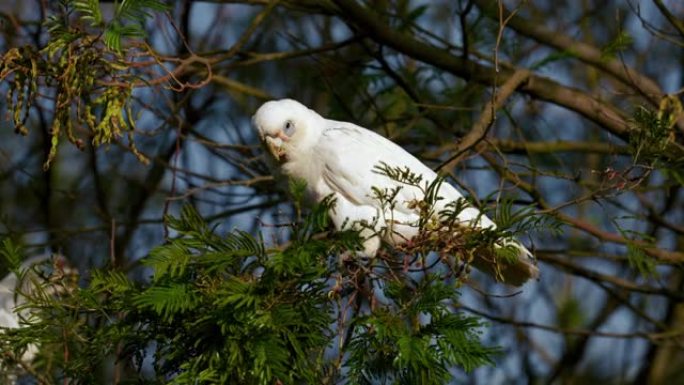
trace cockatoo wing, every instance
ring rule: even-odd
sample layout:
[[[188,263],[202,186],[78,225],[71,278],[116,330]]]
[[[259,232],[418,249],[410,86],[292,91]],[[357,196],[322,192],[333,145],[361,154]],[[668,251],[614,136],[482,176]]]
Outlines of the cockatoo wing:
[[[436,173],[412,155],[396,144],[372,131],[346,122],[328,121],[329,126],[323,133],[318,143],[319,151],[325,166],[323,173],[324,180],[333,192],[339,193],[352,203],[359,205],[368,205],[376,207],[379,203],[372,193],[372,188],[383,190],[401,187],[396,197],[397,204],[394,208],[398,213],[417,217],[417,211],[406,206],[413,200],[422,200],[424,196],[423,191],[419,188],[401,183],[379,172],[375,167],[384,163],[391,167],[408,168],[412,173],[423,176],[421,184],[428,185],[438,177]],[[495,227],[494,223],[476,209],[469,206],[459,214],[459,219],[464,222],[477,221],[477,227]],[[440,187],[438,195],[444,199],[439,204],[456,201],[463,198],[462,194],[448,183],[443,183]]]
[[[422,176],[422,183],[430,184],[437,178],[437,174],[416,158],[395,143],[369,130],[350,123],[327,120],[327,126],[315,147],[322,163],[323,170],[321,183],[316,188],[318,195],[336,194],[337,206],[331,214],[337,227],[342,227],[342,224],[372,218],[380,221],[375,228],[388,227],[387,219],[392,218],[391,232],[385,236],[391,241],[398,242],[409,239],[417,233],[416,223],[419,218],[419,213],[408,205],[413,201],[419,201],[424,199],[423,191],[419,188],[401,183],[379,172],[375,167],[383,163],[391,167],[407,168],[413,173]],[[498,271],[493,262],[493,256],[477,259],[473,262],[476,267],[495,276],[503,276],[505,283],[520,285],[530,278],[538,276],[538,269],[532,262],[530,252],[517,242],[512,240],[504,243],[513,245],[520,250],[519,262]],[[472,207],[467,207],[459,213],[458,218],[462,223],[481,228],[496,228],[495,224],[478,210]],[[382,212],[379,200],[373,194],[373,188],[390,191],[402,186],[395,198],[396,204],[390,212]],[[437,193],[442,199],[435,207],[440,211],[446,203],[456,201],[463,198],[462,194],[448,183],[442,183]],[[379,246],[379,240],[375,236],[366,245],[366,254],[374,254]]]
[[[374,170],[374,166],[380,166],[382,161],[392,167],[409,167],[412,172],[435,178],[434,172],[397,145],[383,137],[373,132],[352,124],[341,122],[329,121],[330,127],[323,132],[318,144],[325,164],[324,179],[341,192],[352,202],[357,204],[377,206],[378,202],[371,195],[371,188],[388,189],[396,188],[400,183]],[[421,199],[420,190],[414,187],[402,185],[397,200]]]

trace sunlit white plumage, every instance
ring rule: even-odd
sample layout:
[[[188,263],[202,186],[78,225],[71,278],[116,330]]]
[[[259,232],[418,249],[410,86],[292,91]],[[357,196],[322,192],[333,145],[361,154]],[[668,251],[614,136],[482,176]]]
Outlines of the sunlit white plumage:
[[[380,202],[373,196],[372,188],[395,189],[400,183],[374,170],[374,166],[384,163],[392,167],[408,167],[413,173],[421,175],[425,184],[437,179],[437,174],[402,148],[389,140],[371,131],[354,124],[326,119],[300,103],[290,99],[266,102],[258,109],[253,118],[253,123],[265,145],[280,167],[279,171],[287,176],[305,180],[310,198],[318,201],[333,193],[337,204],[329,213],[337,229],[363,221],[374,224],[375,231],[365,230],[367,238],[364,244],[364,253],[369,256],[375,255],[381,243],[380,237],[392,244],[404,242],[417,234],[418,213],[410,204],[423,199],[422,189],[404,184],[395,199],[397,203],[391,212],[384,212]],[[513,244],[519,250],[518,263],[502,266],[498,271],[505,282],[514,285],[520,285],[529,279],[538,276],[538,270],[526,249],[516,241],[510,240],[506,244]],[[493,228],[496,224],[473,207],[467,207],[457,216],[463,224],[481,228]],[[442,197],[436,204],[436,212],[443,210],[445,204],[461,199],[462,195],[451,184],[442,183],[437,194]],[[485,261],[476,259],[473,265],[493,275],[495,269]]]

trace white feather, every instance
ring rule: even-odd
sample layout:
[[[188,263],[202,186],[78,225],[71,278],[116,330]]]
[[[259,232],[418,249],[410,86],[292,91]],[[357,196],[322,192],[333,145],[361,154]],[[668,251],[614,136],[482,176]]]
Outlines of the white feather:
[[[0,338],[2,338],[3,329],[11,329],[23,327],[22,320],[30,320],[35,316],[30,309],[17,310],[17,308],[26,303],[26,299],[22,295],[36,291],[35,281],[39,277],[31,270],[34,266],[43,264],[52,258],[66,264],[66,260],[63,256],[57,255],[50,256],[46,255],[38,255],[25,260],[21,265],[19,270],[25,272],[24,279],[20,281],[16,274],[11,272],[4,277],[0,282]],[[34,359],[39,349],[36,344],[29,344],[21,357],[23,363],[29,365]],[[5,372],[12,372],[7,375],[6,380],[11,384],[16,383],[17,378],[16,373],[23,371],[20,369],[4,368],[0,365],[0,380]],[[54,286],[49,286],[44,289],[46,294],[50,295],[60,293],[63,288]],[[65,265],[62,273],[72,275],[77,273],[75,269]]]
[[[414,174],[421,175],[423,183],[429,184],[437,178],[436,173],[401,147],[374,132],[350,123],[324,119],[315,112],[293,100],[286,99],[264,103],[255,113],[253,121],[262,139],[283,138],[278,154],[285,153],[284,159],[280,159],[283,173],[290,177],[300,178],[306,182],[311,196],[318,201],[333,193],[337,202],[330,214],[335,226],[339,229],[346,225],[352,226],[362,221],[374,224],[374,230],[363,230],[361,234],[367,237],[364,253],[373,257],[380,246],[379,233],[385,241],[395,244],[406,241],[416,235],[418,230],[415,224],[419,219],[419,213],[410,207],[411,202],[423,200],[423,191],[416,187],[406,185],[376,171],[374,167],[384,163],[391,167],[407,168]],[[489,274],[502,273],[506,283],[520,285],[528,279],[538,275],[538,270],[531,259],[531,253],[515,240],[506,240],[505,244],[512,244],[520,250],[519,266],[497,269],[483,261],[475,261],[475,266]],[[463,224],[481,228],[495,228],[495,223],[472,207],[468,207],[459,213],[458,218]],[[372,189],[393,189],[402,186],[396,198],[397,205],[390,212],[384,212]],[[448,183],[442,183],[437,193],[443,199],[438,201],[435,208],[437,212],[443,210],[446,203],[456,201],[463,198],[462,194]],[[286,122],[294,124],[295,130],[291,137],[284,136],[283,129]]]

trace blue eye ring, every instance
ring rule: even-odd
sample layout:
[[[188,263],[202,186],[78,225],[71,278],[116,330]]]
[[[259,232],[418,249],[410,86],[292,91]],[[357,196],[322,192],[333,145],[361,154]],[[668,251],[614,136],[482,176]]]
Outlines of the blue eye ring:
[[[289,136],[291,136],[294,132],[295,126],[293,122],[289,120],[287,121],[286,122],[284,128],[284,133]]]

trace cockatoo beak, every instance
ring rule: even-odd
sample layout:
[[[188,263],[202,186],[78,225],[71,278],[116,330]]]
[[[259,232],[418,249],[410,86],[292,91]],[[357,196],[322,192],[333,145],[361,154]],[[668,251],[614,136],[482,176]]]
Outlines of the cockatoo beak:
[[[283,146],[284,142],[288,141],[290,139],[280,130],[276,136],[267,135],[264,139],[267,149],[276,160],[279,161],[285,156],[285,150]]]

